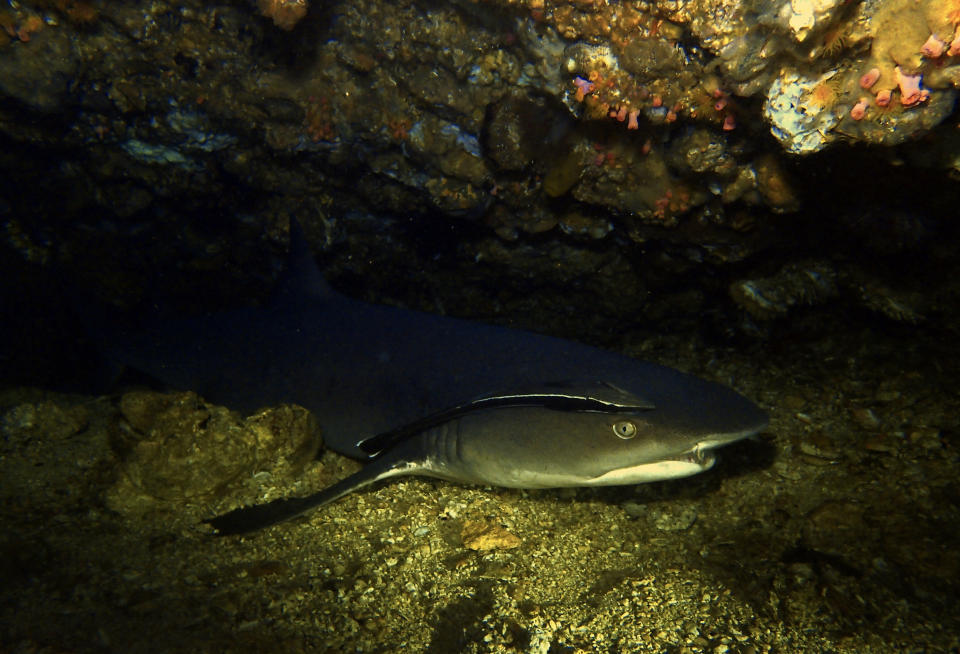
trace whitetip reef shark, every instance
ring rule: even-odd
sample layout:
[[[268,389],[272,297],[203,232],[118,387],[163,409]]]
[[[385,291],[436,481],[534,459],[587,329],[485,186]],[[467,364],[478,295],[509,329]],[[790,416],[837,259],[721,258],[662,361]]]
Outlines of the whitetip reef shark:
[[[246,412],[282,402],[296,402],[313,412],[327,446],[344,455],[370,461],[362,470],[314,494],[238,509],[207,521],[221,534],[244,533],[296,517],[374,482],[401,475],[425,475],[458,482],[519,488],[540,488],[631,484],[689,476],[711,468],[715,460],[713,449],[763,431],[769,421],[763,410],[730,388],[665,367],[571,341],[525,331],[362,302],[332,291],[323,279],[297,222],[291,221],[291,261],[273,304],[160,325],[132,336],[114,338],[109,350],[118,361],[147,373],[172,388],[196,391],[209,400]]]

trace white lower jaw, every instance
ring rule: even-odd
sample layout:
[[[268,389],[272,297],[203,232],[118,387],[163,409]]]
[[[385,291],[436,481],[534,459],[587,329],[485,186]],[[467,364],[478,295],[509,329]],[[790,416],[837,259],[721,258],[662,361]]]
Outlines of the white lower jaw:
[[[712,452],[702,450],[682,458],[666,460],[649,463],[613,470],[589,481],[587,485],[593,486],[608,485],[625,485],[680,478],[691,476],[709,469],[714,465],[716,459]]]
[[[629,485],[688,477],[710,469],[715,462],[715,455],[710,451],[696,447],[689,452],[679,455],[674,459],[667,459],[611,470],[595,477],[586,477],[579,475],[522,471],[504,471],[503,475],[495,477],[488,475],[481,479],[476,482],[516,488],[549,488]],[[428,461],[427,465],[418,464],[417,469],[423,474],[437,477],[463,481],[462,477],[455,475],[446,475],[441,472],[442,467]],[[409,470],[393,474],[410,474]]]

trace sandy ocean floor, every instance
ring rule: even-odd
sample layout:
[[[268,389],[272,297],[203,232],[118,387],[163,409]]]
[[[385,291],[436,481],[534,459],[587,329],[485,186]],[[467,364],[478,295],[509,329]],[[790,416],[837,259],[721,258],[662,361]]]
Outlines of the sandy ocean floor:
[[[862,331],[813,342],[781,342],[750,354],[664,339],[629,352],[730,384],[769,410],[772,424],[758,439],[728,447],[715,469],[696,478],[635,487],[529,492],[464,486],[411,477],[354,494],[303,519],[243,537],[214,537],[200,519],[256,499],[312,491],[357,469],[360,464],[328,452],[313,462],[297,462],[221,484],[208,482],[218,451],[182,454],[184,442],[216,448],[215,426],[250,425],[193,397],[156,400],[191,410],[131,418],[130,398],[65,395],[20,387],[0,393],[0,516],[0,647],[9,652],[425,651],[432,652],[821,652],[946,651],[960,646],[960,589],[957,356],[949,347]],[[279,408],[258,423],[267,433],[310,425]]]

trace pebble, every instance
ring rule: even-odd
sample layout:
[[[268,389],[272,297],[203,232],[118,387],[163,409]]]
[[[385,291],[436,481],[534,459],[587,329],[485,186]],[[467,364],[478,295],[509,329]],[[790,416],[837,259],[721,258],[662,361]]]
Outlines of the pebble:
[[[880,421],[872,410],[868,408],[860,408],[851,409],[851,415],[855,422],[862,428],[868,430],[874,430],[880,427]]]
[[[683,531],[689,529],[695,522],[698,516],[696,510],[692,508],[685,508],[678,511],[671,511],[655,514],[654,524],[656,528],[662,531]]]
[[[519,538],[501,526],[477,521],[470,521],[464,524],[460,534],[464,546],[468,549],[479,551],[485,551],[497,549],[510,549],[518,547],[522,542]]]

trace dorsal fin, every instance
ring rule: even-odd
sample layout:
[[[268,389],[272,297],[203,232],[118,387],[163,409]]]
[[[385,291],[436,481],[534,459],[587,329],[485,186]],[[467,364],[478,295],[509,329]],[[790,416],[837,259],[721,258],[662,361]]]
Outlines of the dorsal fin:
[[[316,264],[311,250],[301,225],[295,217],[291,217],[289,227],[289,247],[286,268],[279,278],[274,295],[274,303],[296,302],[298,298],[306,296],[317,298],[330,298],[334,296],[334,291],[330,288]]]

